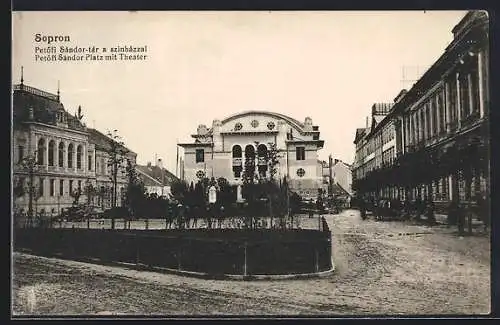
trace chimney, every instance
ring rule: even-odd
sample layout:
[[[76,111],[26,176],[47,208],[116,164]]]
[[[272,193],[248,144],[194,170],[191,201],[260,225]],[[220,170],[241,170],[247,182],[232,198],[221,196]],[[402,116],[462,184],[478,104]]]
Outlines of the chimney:
[[[162,159],[161,158],[157,159],[156,166],[156,167],[160,167],[158,168],[163,169],[162,163]]]
[[[147,163],[147,167],[150,168],[151,168],[152,165],[151,162],[148,161]]]

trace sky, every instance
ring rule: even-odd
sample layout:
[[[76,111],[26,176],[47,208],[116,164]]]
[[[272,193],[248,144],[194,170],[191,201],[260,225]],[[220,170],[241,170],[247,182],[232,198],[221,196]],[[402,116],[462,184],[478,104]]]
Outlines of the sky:
[[[165,167],[175,173],[177,143],[194,141],[190,136],[201,123],[211,127],[213,121],[246,110],[263,110],[281,113],[303,122],[308,115],[318,127],[325,145],[319,152],[319,159],[327,160],[329,155],[349,163],[354,159],[354,137],[356,128],[364,127],[372,105],[377,102],[392,102],[402,88],[408,87],[439,58],[453,38],[452,29],[467,12],[463,11],[332,11],[185,12],[140,11],[136,12],[13,12],[12,83],[18,85],[24,66],[24,84],[56,94],[59,81],[62,104],[71,114],[81,105],[85,123],[103,132],[116,129],[128,148],[137,153],[137,162],[143,164],[161,157]],[[109,61],[43,62],[35,60],[35,47],[55,46],[86,47],[147,46],[147,61]],[[48,36],[69,36],[70,41],[49,44],[36,41],[36,34]]]

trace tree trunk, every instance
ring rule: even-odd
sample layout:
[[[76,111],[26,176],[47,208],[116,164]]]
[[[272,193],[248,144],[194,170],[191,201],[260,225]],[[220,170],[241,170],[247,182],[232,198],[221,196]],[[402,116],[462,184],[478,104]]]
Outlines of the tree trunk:
[[[429,225],[434,225],[436,224],[436,220],[434,212],[433,185],[433,181],[431,181],[428,185],[428,202],[429,204],[427,208],[428,208],[427,215],[427,221]]]
[[[471,193],[472,173],[469,171],[467,171],[465,177],[465,200],[467,203],[466,213],[467,219],[468,231],[469,235],[472,235],[472,223],[471,202]]]

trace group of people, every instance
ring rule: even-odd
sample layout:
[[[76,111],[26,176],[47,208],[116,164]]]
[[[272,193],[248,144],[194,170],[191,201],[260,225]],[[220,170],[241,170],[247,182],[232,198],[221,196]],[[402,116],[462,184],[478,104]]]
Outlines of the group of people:
[[[367,198],[357,198],[352,202],[353,206],[359,209],[363,220],[367,218],[367,211],[371,211],[376,220],[381,220],[388,218],[407,220],[411,219],[420,220],[424,217],[428,224],[436,224],[435,209],[434,201],[428,198],[424,199],[416,198],[413,202],[406,198],[403,202],[398,199],[366,197]],[[450,225],[457,225],[460,233],[464,233],[464,228],[466,223],[470,225],[472,223],[471,219],[473,215],[482,220],[486,231],[489,225],[489,212],[487,200],[482,197],[478,197],[474,203],[457,202],[456,200],[452,200],[448,206],[447,211],[447,223]]]

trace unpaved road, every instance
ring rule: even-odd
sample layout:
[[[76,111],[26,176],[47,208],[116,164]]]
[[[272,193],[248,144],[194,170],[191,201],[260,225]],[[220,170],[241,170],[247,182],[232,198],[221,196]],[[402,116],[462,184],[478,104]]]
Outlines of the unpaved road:
[[[234,281],[208,280],[62,260],[14,253],[13,298],[13,315],[98,315],[111,314],[144,315],[332,315],[363,315],[488,314],[490,310],[490,254],[489,237],[481,236],[459,238],[452,229],[441,226],[431,228],[395,222],[362,221],[356,211],[346,211],[340,215],[326,216],[333,234],[333,257],[337,270],[331,277],[303,280],[251,281]]]

